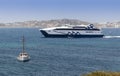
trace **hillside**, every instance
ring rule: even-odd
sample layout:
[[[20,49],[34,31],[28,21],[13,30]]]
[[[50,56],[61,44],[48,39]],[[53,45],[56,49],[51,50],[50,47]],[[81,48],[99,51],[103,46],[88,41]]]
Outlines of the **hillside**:
[[[3,28],[25,28],[23,27],[29,28],[33,27],[40,28],[52,27],[57,26],[61,26],[65,24],[77,25],[86,24],[84,25],[91,24],[90,22],[83,21],[75,19],[55,19],[57,20],[53,20],[39,21],[35,20],[31,21],[17,22],[11,23],[0,23],[0,27]],[[108,22],[103,24],[95,23],[91,23],[93,24],[97,27],[101,28],[108,27],[120,27],[120,22],[118,22],[110,23],[112,22]]]

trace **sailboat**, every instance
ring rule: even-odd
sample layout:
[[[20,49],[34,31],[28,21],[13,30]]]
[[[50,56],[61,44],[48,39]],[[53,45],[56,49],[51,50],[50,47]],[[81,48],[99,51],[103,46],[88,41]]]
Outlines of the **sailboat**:
[[[22,51],[17,58],[18,60],[23,62],[31,60],[30,59],[30,57],[28,53],[26,52],[25,51],[24,42],[25,40],[23,35],[22,41],[23,43]]]

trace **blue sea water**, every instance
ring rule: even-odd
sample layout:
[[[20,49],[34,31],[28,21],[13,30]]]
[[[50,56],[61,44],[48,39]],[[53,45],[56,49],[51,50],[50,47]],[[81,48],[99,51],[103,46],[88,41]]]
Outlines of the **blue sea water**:
[[[105,71],[120,71],[120,38],[112,38],[113,34],[115,36],[119,36],[120,34],[120,29],[103,29],[103,33],[106,35],[108,35],[112,37],[110,38],[43,38],[38,28],[0,28],[0,76],[79,76],[85,73],[88,73],[94,71],[100,71],[98,70]],[[16,58],[21,51],[22,49],[22,43],[21,39],[24,34],[25,38],[25,47],[26,51],[30,54],[31,58],[32,59],[28,62],[18,62]]]

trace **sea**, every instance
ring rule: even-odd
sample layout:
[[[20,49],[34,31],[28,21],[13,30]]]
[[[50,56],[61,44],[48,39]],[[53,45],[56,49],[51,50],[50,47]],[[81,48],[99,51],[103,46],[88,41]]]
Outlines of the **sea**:
[[[116,28],[108,28],[102,29],[104,34],[107,35],[103,38],[44,38],[44,36],[39,32],[39,28],[0,28],[0,76],[79,76],[95,71],[111,71],[120,72],[120,29]],[[29,54],[31,58],[29,62],[21,62],[16,59],[19,54],[22,50],[22,38],[23,34],[25,38],[25,49],[28,54],[29,52]]]

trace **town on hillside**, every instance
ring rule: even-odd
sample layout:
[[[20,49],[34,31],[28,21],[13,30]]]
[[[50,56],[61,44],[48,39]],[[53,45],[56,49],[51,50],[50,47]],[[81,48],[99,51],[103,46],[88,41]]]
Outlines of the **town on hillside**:
[[[43,28],[52,27],[61,26],[65,24],[75,25],[79,25],[83,24],[87,25],[88,24],[94,24],[96,27],[101,28],[119,28],[120,26],[120,21],[116,22],[111,22],[97,23],[93,23],[85,21],[83,21],[75,19],[57,19],[55,20],[48,20],[40,21],[36,20],[28,21],[20,22],[6,23],[0,23],[0,28],[25,28],[23,27],[28,28],[35,28],[33,27],[38,28]]]

